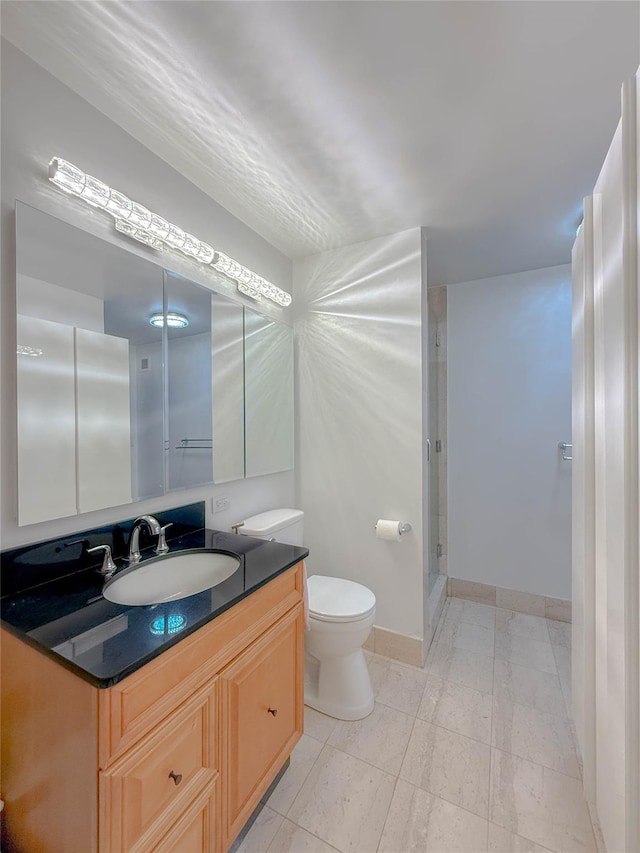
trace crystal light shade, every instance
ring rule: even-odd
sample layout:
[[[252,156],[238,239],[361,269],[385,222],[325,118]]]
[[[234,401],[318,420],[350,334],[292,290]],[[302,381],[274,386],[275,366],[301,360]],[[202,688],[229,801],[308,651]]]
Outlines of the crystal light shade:
[[[182,247],[182,251],[187,254],[193,257],[197,256],[200,246],[200,242],[197,238],[192,235],[187,233],[185,236],[185,241]]]
[[[147,231],[160,240],[166,240],[170,226],[168,222],[161,217],[151,212],[150,221]]]
[[[80,196],[90,204],[96,207],[106,207],[110,196],[109,186],[91,176],[87,175],[85,179],[85,183]]]
[[[241,283],[243,282],[238,282],[237,286],[239,291],[244,294],[254,299],[260,299],[260,294],[255,290],[247,284]]]
[[[110,189],[109,196],[105,209],[115,217],[125,220],[129,218],[132,210],[132,203],[127,197],[115,190]]]
[[[136,227],[144,230],[148,229],[151,223],[151,213],[143,206],[133,201],[131,212],[128,218],[129,222]]]
[[[49,179],[63,190],[70,193],[77,194],[81,194],[85,184],[85,174],[79,169],[72,164],[60,158],[54,158],[50,161],[49,168]]]
[[[116,230],[136,240],[155,249],[162,249],[163,245],[162,241],[156,238],[148,232],[135,227],[131,222],[126,220],[116,219],[115,224]]]
[[[183,230],[172,224],[169,224],[168,232],[165,241],[171,247],[180,249],[184,246],[186,239],[186,234]]]
[[[196,257],[198,260],[205,264],[210,264],[213,259],[215,252],[212,247],[205,243],[201,241],[199,247]]]
[[[53,157],[49,164],[49,179],[63,191],[78,196],[94,207],[103,209],[114,217],[116,230],[154,249],[175,249],[205,265],[210,265],[228,277],[236,281],[239,291],[255,299],[265,297],[284,307],[291,304],[291,296],[223,253],[216,251],[209,245],[171,223],[92,176],[86,174],[76,166],[61,158]]]

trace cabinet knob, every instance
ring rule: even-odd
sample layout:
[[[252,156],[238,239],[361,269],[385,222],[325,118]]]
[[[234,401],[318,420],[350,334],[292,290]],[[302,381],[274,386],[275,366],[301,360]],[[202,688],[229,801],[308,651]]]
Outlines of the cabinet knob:
[[[182,774],[177,774],[173,772],[175,771],[171,771],[168,778],[172,778],[173,779],[176,786],[181,782],[182,778]]]
[[[277,709],[268,708],[268,713],[272,714],[275,717],[277,714]]]

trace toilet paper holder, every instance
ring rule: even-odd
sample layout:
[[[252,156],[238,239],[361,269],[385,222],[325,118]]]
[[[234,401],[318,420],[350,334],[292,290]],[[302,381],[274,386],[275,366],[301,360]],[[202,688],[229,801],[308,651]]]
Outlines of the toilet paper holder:
[[[398,529],[400,534],[409,533],[412,529],[412,525],[407,522],[401,522]],[[377,530],[377,524],[373,524],[373,530]]]

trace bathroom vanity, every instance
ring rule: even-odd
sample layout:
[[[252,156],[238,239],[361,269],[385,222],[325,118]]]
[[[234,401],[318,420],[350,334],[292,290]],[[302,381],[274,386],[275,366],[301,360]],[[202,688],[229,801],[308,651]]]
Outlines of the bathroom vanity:
[[[237,553],[242,563],[236,574],[216,587],[182,600],[150,607],[129,607],[107,603],[99,592],[101,579],[94,571],[83,571],[3,598],[2,658],[3,846],[4,851],[63,851],[208,853],[228,850],[286,761],[303,731],[303,559],[308,553],[304,548],[200,529],[184,536],[173,547],[214,547]]]

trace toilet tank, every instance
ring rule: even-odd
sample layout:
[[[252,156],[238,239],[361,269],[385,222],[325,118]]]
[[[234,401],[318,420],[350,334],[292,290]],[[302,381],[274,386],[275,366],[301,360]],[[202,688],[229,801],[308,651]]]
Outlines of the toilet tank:
[[[263,512],[250,517],[244,520],[243,525],[240,529],[241,533],[263,539],[273,539],[284,544],[303,545],[303,528],[304,512],[300,510],[287,508],[281,508]]]

